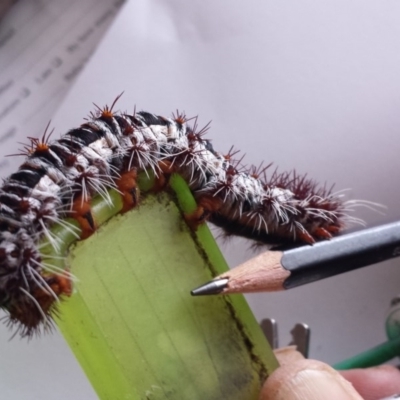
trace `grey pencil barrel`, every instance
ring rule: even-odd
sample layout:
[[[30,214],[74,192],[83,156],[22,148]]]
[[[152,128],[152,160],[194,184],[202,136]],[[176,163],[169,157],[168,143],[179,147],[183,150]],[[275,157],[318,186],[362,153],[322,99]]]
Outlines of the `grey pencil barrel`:
[[[310,246],[304,246],[285,251],[282,256],[281,263],[282,267],[291,272],[290,276],[286,278],[283,284],[284,289],[288,289],[366,266],[374,264],[392,258],[400,256],[400,221],[366,229],[334,238],[329,241],[320,242]]]

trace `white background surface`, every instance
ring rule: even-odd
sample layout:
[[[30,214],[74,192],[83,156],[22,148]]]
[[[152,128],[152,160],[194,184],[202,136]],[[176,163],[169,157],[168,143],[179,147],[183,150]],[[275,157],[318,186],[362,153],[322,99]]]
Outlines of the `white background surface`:
[[[274,162],[282,171],[295,168],[321,182],[336,183],[336,189],[353,188],[348,197],[371,200],[389,206],[385,216],[365,210],[358,213],[369,225],[399,219],[398,190],[400,113],[400,3],[396,0],[381,2],[363,0],[255,1],[138,1],[127,4],[89,65],[83,72],[52,122],[58,134],[78,125],[93,107],[92,102],[101,105],[110,104],[119,93],[126,91],[118,105],[121,110],[132,111],[134,107],[167,116],[176,109],[183,110],[190,116],[199,114],[201,124],[213,120],[209,135],[216,150],[227,152],[232,145],[246,153],[247,163]],[[399,292],[400,272],[398,259],[283,293],[247,296],[257,318],[272,317],[278,320],[282,345],[290,341],[289,330],[295,322],[307,322],[311,328],[311,357],[334,363],[385,341],[384,322],[390,299]],[[6,346],[14,347],[13,372],[20,368],[29,379],[28,365],[39,365],[52,377],[42,382],[60,399],[69,399],[69,371],[62,369],[74,362],[57,337],[45,337],[26,344],[16,340]],[[238,240],[222,246],[228,261],[233,266],[250,257],[247,241]],[[16,389],[7,398],[34,399],[34,381],[29,391]],[[82,399],[94,397],[83,380],[74,379],[73,386],[82,390]]]

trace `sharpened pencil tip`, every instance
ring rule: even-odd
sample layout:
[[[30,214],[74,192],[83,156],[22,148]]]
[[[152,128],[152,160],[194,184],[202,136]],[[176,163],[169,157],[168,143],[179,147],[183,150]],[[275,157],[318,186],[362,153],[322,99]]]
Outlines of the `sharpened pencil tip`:
[[[219,279],[213,280],[205,284],[204,284],[197,288],[192,290],[191,293],[192,296],[208,295],[212,295],[221,293],[227,286],[229,279],[225,278],[223,279]]]

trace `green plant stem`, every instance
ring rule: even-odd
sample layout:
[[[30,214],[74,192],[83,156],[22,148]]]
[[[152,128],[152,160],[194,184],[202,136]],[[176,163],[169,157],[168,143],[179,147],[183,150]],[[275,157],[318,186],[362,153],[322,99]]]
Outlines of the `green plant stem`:
[[[47,259],[54,255],[53,263],[62,261],[59,256],[69,254],[66,264],[77,277],[76,291],[71,298],[61,304],[61,318],[58,325],[96,391],[101,399],[133,399],[154,400],[183,398],[192,400],[228,398],[232,400],[256,400],[263,380],[279,365],[243,296],[239,295],[223,297],[192,298],[189,291],[195,286],[226,270],[227,265],[206,224],[201,225],[196,232],[189,231],[181,213],[191,213],[197,208],[196,203],[184,180],[179,175],[171,175],[170,185],[176,195],[179,208],[172,196],[165,193],[146,195],[139,206],[123,215],[117,215],[122,207],[122,200],[118,192],[110,191],[111,204],[100,197],[92,201],[92,214],[97,226],[102,225],[92,236],[70,248],[77,239],[61,225],[51,228],[62,244],[57,252],[48,243],[42,246]],[[141,174],[138,180],[142,191],[148,191],[154,183],[154,173]],[[77,227],[76,220],[70,223]]]

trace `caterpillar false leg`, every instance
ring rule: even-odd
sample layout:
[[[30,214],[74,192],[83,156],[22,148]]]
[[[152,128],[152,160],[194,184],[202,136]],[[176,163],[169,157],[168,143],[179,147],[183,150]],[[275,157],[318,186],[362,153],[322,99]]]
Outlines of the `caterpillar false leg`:
[[[123,207],[121,211],[123,213],[128,211],[134,207],[138,205],[140,197],[140,191],[137,184],[137,172],[135,168],[129,171],[123,172],[116,182],[116,185],[122,196],[123,203]]]
[[[82,231],[81,235],[81,239],[85,239],[92,235],[96,231],[96,226],[91,210],[90,201],[89,199],[85,199],[81,196],[78,196],[73,202],[71,209],[70,215],[78,222],[80,226]]]

